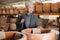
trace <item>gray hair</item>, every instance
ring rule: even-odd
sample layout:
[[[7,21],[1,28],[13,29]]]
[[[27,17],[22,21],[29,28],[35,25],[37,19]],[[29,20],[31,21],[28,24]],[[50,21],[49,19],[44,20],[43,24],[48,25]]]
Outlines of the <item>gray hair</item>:
[[[33,7],[34,9],[34,5],[32,4],[30,4],[26,7],[28,8]]]

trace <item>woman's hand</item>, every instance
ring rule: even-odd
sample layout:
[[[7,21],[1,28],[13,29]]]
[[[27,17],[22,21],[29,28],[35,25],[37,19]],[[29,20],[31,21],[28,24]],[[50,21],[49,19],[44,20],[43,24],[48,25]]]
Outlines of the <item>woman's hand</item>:
[[[22,18],[21,23],[24,23],[24,19],[23,20]]]

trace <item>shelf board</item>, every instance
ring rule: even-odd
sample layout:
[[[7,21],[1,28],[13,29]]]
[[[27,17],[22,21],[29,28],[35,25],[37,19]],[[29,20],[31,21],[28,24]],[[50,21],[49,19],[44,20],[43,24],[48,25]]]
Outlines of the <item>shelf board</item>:
[[[18,15],[16,14],[0,14],[1,15]]]
[[[42,15],[46,14],[51,15],[60,15],[60,13],[56,13],[52,12],[50,13],[36,13],[36,15]]]

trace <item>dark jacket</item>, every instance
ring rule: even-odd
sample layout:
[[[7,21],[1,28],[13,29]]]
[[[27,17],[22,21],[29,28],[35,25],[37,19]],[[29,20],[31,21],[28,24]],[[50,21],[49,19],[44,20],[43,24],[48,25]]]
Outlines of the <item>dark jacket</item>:
[[[23,24],[20,22],[22,18],[25,20],[26,20],[26,18],[29,16],[26,14],[22,14],[22,15],[18,17],[16,22],[17,28],[19,31],[26,28],[37,28],[35,27],[39,26],[38,21],[38,17],[36,15],[32,14],[31,14],[30,18],[30,22],[29,27],[26,27],[25,23],[26,24],[25,22]],[[28,21],[29,20],[27,20],[27,21]]]

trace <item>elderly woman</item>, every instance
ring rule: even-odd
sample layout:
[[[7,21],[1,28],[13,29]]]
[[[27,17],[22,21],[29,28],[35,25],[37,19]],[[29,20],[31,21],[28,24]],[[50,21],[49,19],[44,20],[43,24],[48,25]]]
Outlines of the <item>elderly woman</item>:
[[[34,7],[34,5],[30,5],[29,7],[28,5],[28,11],[27,9],[28,12],[24,14],[23,14],[17,18],[17,23],[16,21],[17,29],[18,31],[22,31],[20,30],[28,28],[33,28],[40,27],[38,23],[38,17],[33,13]]]

